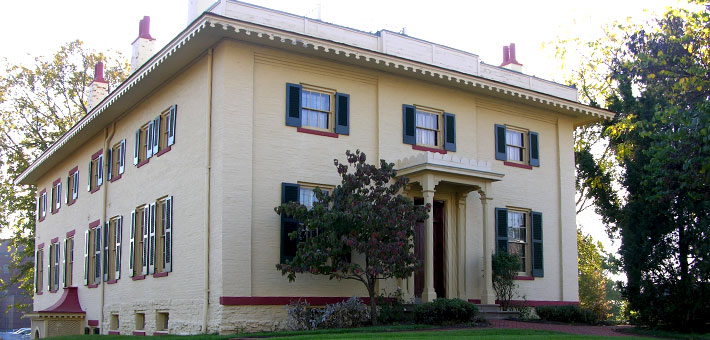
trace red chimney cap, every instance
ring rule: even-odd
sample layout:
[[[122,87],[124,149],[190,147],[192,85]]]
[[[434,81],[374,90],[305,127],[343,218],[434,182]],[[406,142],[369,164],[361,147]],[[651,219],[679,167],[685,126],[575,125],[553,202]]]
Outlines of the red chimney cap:
[[[103,62],[100,61],[95,64],[94,82],[98,82],[107,83],[107,82],[104,78],[104,67]]]
[[[505,66],[510,64],[514,64],[522,66],[522,64],[518,62],[516,58],[515,43],[510,43],[509,46],[504,46],[503,49],[503,63],[499,66]]]
[[[139,25],[139,34],[138,38],[143,38],[151,40],[155,40],[150,34],[150,18],[149,16],[145,16],[140,20]]]

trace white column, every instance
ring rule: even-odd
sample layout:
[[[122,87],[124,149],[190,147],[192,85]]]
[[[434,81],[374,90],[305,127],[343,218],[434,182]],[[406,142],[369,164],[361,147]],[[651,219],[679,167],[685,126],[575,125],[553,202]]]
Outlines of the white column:
[[[465,300],[467,300],[465,277],[466,273],[466,203],[467,193],[459,194],[458,201],[457,233],[458,266],[458,298]]]
[[[434,288],[433,247],[433,201],[435,190],[434,191],[435,184],[432,178],[430,176],[422,182],[423,192],[424,204],[431,207],[428,217],[425,222],[425,234],[426,238],[425,247],[425,261],[424,265],[425,275],[425,279],[422,297],[422,302],[430,302],[436,299],[436,293]]]
[[[481,300],[482,304],[491,304],[495,303],[495,295],[492,283],[492,255],[495,248],[494,239],[494,222],[493,209],[486,204],[493,199],[486,196],[485,193],[481,193],[482,215],[483,261],[484,266],[483,275],[483,283],[481,287]]]

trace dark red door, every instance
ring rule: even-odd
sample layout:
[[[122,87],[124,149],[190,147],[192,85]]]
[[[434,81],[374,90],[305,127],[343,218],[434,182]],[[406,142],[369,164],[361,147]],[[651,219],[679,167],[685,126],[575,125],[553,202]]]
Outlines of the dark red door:
[[[445,272],[445,263],[444,220],[444,201],[435,201],[433,209],[433,225],[434,267],[434,287],[437,297],[443,298],[446,297]]]
[[[425,221],[421,221],[416,223],[415,230],[415,240],[414,247],[415,255],[420,264],[417,268],[414,274],[414,293],[415,297],[421,297],[423,291],[425,276],[424,272],[425,252],[425,242],[426,238],[425,229]]]

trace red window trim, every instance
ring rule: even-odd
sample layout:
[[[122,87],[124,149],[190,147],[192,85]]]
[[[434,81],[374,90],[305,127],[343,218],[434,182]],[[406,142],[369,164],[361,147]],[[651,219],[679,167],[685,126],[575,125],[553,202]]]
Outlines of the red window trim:
[[[50,240],[52,241],[49,243],[55,244],[53,243],[58,243],[59,238],[57,237],[54,238]]]
[[[512,162],[504,161],[504,165],[514,167],[525,169],[532,170],[533,167],[527,164],[523,164],[517,163]]]
[[[41,243],[37,245],[37,249],[43,249],[45,245],[44,241],[43,243]]]
[[[157,335],[158,336],[169,335],[169,332],[163,331],[156,331],[152,334],[155,336]]]
[[[100,225],[101,223],[101,221],[100,220],[96,220],[92,222],[89,225],[89,229],[93,229]]]
[[[75,199],[70,198],[67,200],[67,204],[65,205],[69,206],[73,205],[76,201]]]
[[[88,320],[87,322],[88,326],[97,326],[99,325],[99,321],[97,320]]]
[[[150,158],[146,158],[146,159],[140,162],[135,166],[138,168],[139,168],[149,163]]]
[[[171,146],[166,146],[168,147],[164,148],[161,150],[154,156],[159,157],[164,154],[170,151],[171,150]]]
[[[52,293],[56,293],[57,291],[57,289],[51,290],[50,288],[49,292]]]
[[[161,277],[167,277],[169,273],[170,272],[162,272],[158,273],[154,273],[153,276],[154,278]]]
[[[101,186],[95,186],[97,187],[93,188],[92,189],[90,192],[92,194],[100,190]]]
[[[536,279],[532,276],[516,276],[512,279],[517,280],[533,280]]]
[[[108,331],[108,334],[111,335],[120,335],[120,331]]]
[[[140,280],[144,280],[146,276],[144,275],[139,275],[141,276],[136,276],[132,277],[132,280],[135,281]]]
[[[113,279],[113,280],[106,281],[107,284],[113,284],[117,283],[117,279]]]
[[[132,335],[137,336],[145,336],[146,334],[146,332],[144,331],[134,331],[133,330]]]
[[[329,137],[334,138],[338,138],[339,136],[338,134],[330,132],[315,130],[304,128],[298,127],[296,132],[311,134]]]
[[[41,215],[39,216],[38,217],[38,221],[41,222],[46,218],[46,214],[45,216],[42,216],[42,212],[41,209],[38,209],[38,215]],[[46,194],[46,188],[45,188],[39,193],[40,203],[41,206],[42,200],[43,199],[41,199],[44,194]],[[47,208],[45,205],[45,212]]]
[[[74,236],[76,232],[76,230],[74,229],[66,233],[66,236],[67,238],[74,237]]]
[[[56,214],[60,209],[61,208],[61,204],[60,203],[60,208],[56,208],[56,202],[54,201],[54,197],[52,197],[52,201],[51,210],[52,215]],[[61,177],[60,177],[52,183],[52,191],[53,193],[57,185],[61,183]],[[58,193],[60,200],[61,203],[61,189]]]
[[[100,149],[100,150],[93,154],[91,159],[92,161],[97,159],[97,158],[103,154],[103,149]]]
[[[69,171],[68,175],[72,175],[77,172],[78,172],[79,168],[78,169],[78,165],[76,166],[72,169]]]
[[[118,180],[122,177],[122,174],[118,174],[118,175],[112,177],[109,181],[112,183]]]
[[[221,296],[218,302],[222,305],[230,306],[249,305],[253,306],[268,305],[286,305],[293,301],[306,300],[312,305],[319,306],[336,303],[348,300],[351,297],[338,297],[298,296],[279,296],[243,297]],[[359,297],[365,304],[369,304],[369,297]]]
[[[100,285],[96,284],[89,284],[88,283],[87,288],[96,288]]]
[[[43,295],[43,292],[41,291],[37,292],[36,291],[35,295]]]
[[[66,205],[69,206],[73,205],[76,201],[77,200],[72,197],[74,195],[69,195],[71,196],[67,197],[67,201]],[[76,166],[68,172],[68,176],[73,176],[79,170],[78,166]],[[78,191],[77,193],[77,199],[78,197]],[[67,187],[69,184],[70,183],[67,183]]]
[[[412,149],[422,151],[426,151],[444,154],[448,154],[446,150],[433,148],[416,145],[412,145]]]

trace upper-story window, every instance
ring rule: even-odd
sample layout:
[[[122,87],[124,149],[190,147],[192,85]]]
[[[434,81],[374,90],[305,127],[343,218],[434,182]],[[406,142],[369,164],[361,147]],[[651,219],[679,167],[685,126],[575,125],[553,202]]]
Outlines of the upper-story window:
[[[409,105],[405,104],[403,107],[403,142],[406,144],[411,144],[414,149],[444,153],[448,151],[456,151],[456,138],[455,115],[451,113],[447,113],[442,110],[435,109],[417,105]]]
[[[131,230],[129,236],[129,273],[131,277],[136,277],[142,275],[146,275],[148,271],[147,260],[147,238],[149,233],[148,228],[150,213],[149,205],[141,205],[131,212]]]
[[[348,94],[340,93],[335,90],[311,85],[287,83],[286,104],[286,125],[298,127],[300,132],[312,133],[334,137],[338,137],[338,135],[349,135],[349,125],[350,97]]]
[[[121,178],[122,173],[124,172],[125,166],[125,160],[126,140],[124,139],[117,143],[109,150],[108,155],[108,179],[112,182]]]
[[[172,228],[173,214],[172,203],[173,199],[172,196],[167,196],[157,200],[155,208],[155,225],[153,249],[155,260],[153,274],[172,272]]]
[[[49,252],[48,275],[48,290],[51,292],[56,292],[59,287],[59,279],[60,275],[59,271],[60,267],[59,265],[60,257],[60,247],[57,238],[57,240],[51,243],[49,247]]]
[[[38,221],[42,221],[46,218],[47,210],[47,194],[46,189],[43,189],[40,193],[38,198],[37,209],[37,215]]]
[[[97,287],[97,286],[101,281],[101,259],[102,229],[100,221],[95,221],[89,225],[89,230],[85,231],[84,258],[84,284],[91,288]]]
[[[43,249],[44,243],[40,244],[35,252],[35,266],[34,289],[36,294],[42,294],[43,284],[43,267],[44,269],[43,256],[44,252]]]
[[[106,223],[103,232],[103,242],[104,246],[103,257],[103,280],[111,284],[120,278],[120,271],[121,267],[120,263],[121,257],[121,245],[122,227],[123,221],[122,216],[116,216],[109,219]]]
[[[496,216],[496,250],[518,255],[520,259],[520,266],[518,271],[520,275],[531,275],[534,277],[542,277],[544,273],[543,248],[543,236],[542,213],[516,208],[495,208]]]
[[[521,128],[507,125],[501,125],[495,124],[495,159],[502,160],[508,165],[531,169],[533,166],[540,167],[539,137],[538,133]]]
[[[88,191],[92,193],[98,191],[103,183],[103,150],[99,150],[98,152],[93,155],[91,160],[89,164],[88,173]]]
[[[65,202],[66,202],[68,206],[74,203],[78,197],[79,189],[79,174],[78,167],[73,168],[75,169],[70,170],[67,179],[67,190],[65,198]]]
[[[51,194],[52,199],[51,202],[51,208],[52,214],[54,214],[58,212],[61,207],[62,186],[61,179],[62,178],[58,178],[53,184]]]
[[[74,237],[73,233],[64,240],[64,245],[65,251],[63,261],[64,273],[64,287],[71,287],[73,284],[73,275],[74,253]]]
[[[159,156],[170,150],[175,140],[177,105],[173,105],[137,130],[135,134],[134,155],[134,165],[141,166],[148,162],[151,157],[155,156]]]

